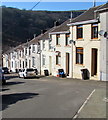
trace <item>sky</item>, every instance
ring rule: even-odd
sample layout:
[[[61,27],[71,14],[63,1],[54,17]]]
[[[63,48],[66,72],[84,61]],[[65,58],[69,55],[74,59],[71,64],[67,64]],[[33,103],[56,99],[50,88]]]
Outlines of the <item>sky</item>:
[[[93,6],[93,2],[41,2],[32,10],[41,10],[56,11],[62,11],[77,10],[83,10],[87,9],[86,10],[92,7]],[[16,8],[29,10],[34,6],[36,6],[34,5],[38,2],[2,2],[1,5],[4,5],[8,7],[12,7]],[[96,2],[96,6],[99,5],[106,3],[104,2]]]

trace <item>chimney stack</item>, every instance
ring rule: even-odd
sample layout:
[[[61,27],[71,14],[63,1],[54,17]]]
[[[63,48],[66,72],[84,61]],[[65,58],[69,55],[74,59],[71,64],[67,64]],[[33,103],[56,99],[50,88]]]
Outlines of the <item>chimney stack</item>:
[[[54,22],[54,27],[58,26],[59,24],[59,22],[57,21]]]
[[[36,36],[36,34],[34,34],[34,39]]]
[[[43,34],[48,30],[41,30],[41,34]]]
[[[93,0],[93,7],[96,7],[96,0]]]

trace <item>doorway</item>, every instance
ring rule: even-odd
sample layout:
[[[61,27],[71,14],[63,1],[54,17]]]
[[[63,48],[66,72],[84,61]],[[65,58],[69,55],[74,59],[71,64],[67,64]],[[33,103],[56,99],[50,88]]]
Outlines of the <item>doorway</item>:
[[[53,57],[49,56],[49,70],[51,76],[52,74],[52,58]]]
[[[66,73],[68,77],[69,75],[69,69],[70,69],[69,65],[70,61],[69,62],[70,57],[69,53],[66,53]]]
[[[91,76],[97,75],[97,62],[98,50],[94,48],[92,50],[92,55],[91,68]]]

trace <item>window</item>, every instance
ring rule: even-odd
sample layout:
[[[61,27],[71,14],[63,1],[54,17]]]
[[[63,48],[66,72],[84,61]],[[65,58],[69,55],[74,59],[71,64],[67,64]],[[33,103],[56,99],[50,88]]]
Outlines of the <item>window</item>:
[[[27,59],[25,59],[25,67],[27,67]]]
[[[45,57],[47,56],[43,55],[42,58],[42,65],[45,65]]]
[[[53,48],[52,47],[51,45],[52,41],[50,38],[49,43],[49,49]]]
[[[77,39],[82,39],[83,37],[83,27],[84,26],[80,25],[78,26],[77,27]]]
[[[35,45],[33,44],[32,48],[32,52],[35,53]]]
[[[20,61],[20,69],[21,67],[21,59]]]
[[[71,34],[66,34],[66,43],[65,44],[66,46],[69,45],[70,35]]]
[[[56,54],[57,52],[56,59],[56,65],[60,65],[61,63],[61,53],[57,51]]]
[[[21,51],[19,51],[19,55],[21,58]]]
[[[29,55],[31,55],[31,45],[29,48]]]
[[[12,69],[13,67],[13,60],[12,62]]]
[[[25,48],[25,55],[27,55],[27,48]]]
[[[32,67],[35,67],[35,57],[32,57]]]
[[[76,64],[83,64],[83,48],[81,47],[77,47],[76,50]]]
[[[45,40],[43,40],[43,49],[45,49]]]
[[[60,45],[60,35],[58,35],[60,34],[56,35],[56,45]]]
[[[91,38],[93,39],[97,39],[98,37],[98,24],[92,24],[91,31]]]

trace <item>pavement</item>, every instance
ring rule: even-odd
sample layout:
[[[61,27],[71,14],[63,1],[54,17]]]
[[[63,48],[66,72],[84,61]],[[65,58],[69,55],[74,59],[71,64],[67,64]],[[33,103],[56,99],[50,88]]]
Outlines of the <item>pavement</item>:
[[[44,77],[39,76],[38,78],[28,79],[17,78],[17,75],[13,75],[12,78],[8,76],[6,77],[8,78],[7,85],[4,85],[2,89],[2,100],[3,98],[2,107],[2,117],[5,118],[76,118],[107,118],[106,105],[108,102],[106,96],[106,82],[95,81],[91,80],[85,80],[71,79],[51,77]]]

